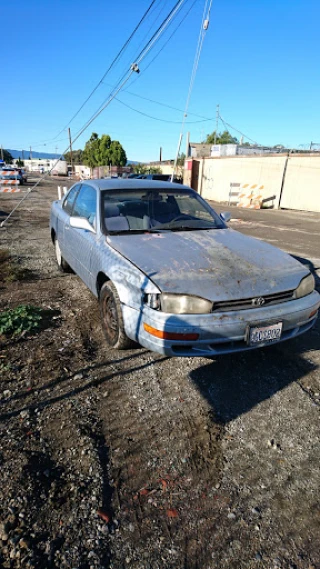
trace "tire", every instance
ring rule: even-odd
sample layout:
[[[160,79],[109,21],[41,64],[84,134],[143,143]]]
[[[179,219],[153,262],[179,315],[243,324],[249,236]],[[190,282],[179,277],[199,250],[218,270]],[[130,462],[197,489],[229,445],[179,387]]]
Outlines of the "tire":
[[[104,334],[107,342],[110,347],[121,350],[133,347],[135,343],[125,335],[124,325],[120,300],[116,288],[112,282],[109,281],[104,283],[101,289],[99,297],[101,320]]]
[[[55,238],[54,242],[56,257],[59,272],[68,272],[70,271],[70,267],[63,257],[62,256],[58,240],[59,239]]]

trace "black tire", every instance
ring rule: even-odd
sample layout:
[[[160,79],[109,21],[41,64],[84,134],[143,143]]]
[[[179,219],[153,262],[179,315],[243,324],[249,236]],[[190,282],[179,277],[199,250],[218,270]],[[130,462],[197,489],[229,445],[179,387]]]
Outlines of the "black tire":
[[[124,349],[128,349],[134,346],[135,344],[132,340],[127,337],[125,333],[121,304],[116,288],[111,281],[107,281],[103,285],[100,292],[99,299],[101,320],[104,334],[107,342],[110,347],[121,350]]]
[[[63,257],[62,256],[58,240],[59,239],[55,238],[54,241],[55,250],[58,269],[61,272],[68,272],[70,271],[70,267]]]

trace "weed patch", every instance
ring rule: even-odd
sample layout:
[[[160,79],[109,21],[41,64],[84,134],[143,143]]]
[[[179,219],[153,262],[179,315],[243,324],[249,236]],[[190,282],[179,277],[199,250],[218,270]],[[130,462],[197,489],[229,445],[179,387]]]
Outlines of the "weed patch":
[[[42,309],[28,305],[20,305],[15,308],[3,312],[0,316],[0,335],[9,336],[15,336],[20,335],[24,332],[31,332],[36,330],[39,328],[42,317]]]
[[[20,305],[16,307],[5,311],[0,314],[0,336],[13,338],[30,333],[33,333],[51,327],[55,327],[60,323],[56,321],[60,320],[60,311],[51,309],[47,310],[37,307],[29,305]]]

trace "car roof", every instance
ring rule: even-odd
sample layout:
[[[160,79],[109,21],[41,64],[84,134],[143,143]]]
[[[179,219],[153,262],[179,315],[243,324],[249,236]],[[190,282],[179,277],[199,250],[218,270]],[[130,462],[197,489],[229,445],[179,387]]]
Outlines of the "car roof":
[[[117,190],[121,189],[126,190],[137,189],[135,190],[141,189],[143,190],[146,186],[150,190],[159,190],[163,189],[170,190],[176,190],[180,191],[183,190],[194,191],[188,186],[177,183],[146,179],[138,179],[134,178],[128,179],[129,178],[122,179],[116,178],[118,179],[104,179],[84,180],[83,183],[88,184],[94,187],[99,190]]]

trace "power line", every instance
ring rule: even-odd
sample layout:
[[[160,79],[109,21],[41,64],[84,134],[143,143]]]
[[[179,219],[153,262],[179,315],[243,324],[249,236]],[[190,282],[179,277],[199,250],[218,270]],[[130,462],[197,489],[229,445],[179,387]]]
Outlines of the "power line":
[[[138,29],[156,2],[158,0],[153,0],[145,13],[130,36],[116,56],[99,82],[75,114],[64,128],[56,136],[41,143],[32,144],[32,147],[36,148],[48,142],[56,141],[56,138],[63,132],[64,132],[74,119],[77,116],[94,93],[102,83],[107,84],[103,81],[113,66],[123,53]],[[158,33],[159,38],[163,30],[161,31],[162,26],[170,24],[172,20],[172,15],[174,16],[177,11],[177,8],[180,8],[185,0],[178,0],[174,6],[145,46],[140,52],[136,59],[141,56],[142,53]],[[161,49],[151,61],[145,69],[144,72],[149,67],[165,46],[170,40],[174,34],[181,25],[197,0],[194,1],[190,8],[177,27],[165,43]],[[125,75],[122,76],[116,85],[101,105],[101,108],[107,99],[112,95],[113,90],[115,90]],[[64,139],[58,141],[67,140],[67,135]],[[162,7],[158,15],[158,17],[163,8]]]
[[[128,89],[124,89],[123,93],[129,94],[136,97],[161,106],[180,112],[184,112],[183,110],[161,102],[156,100],[145,97],[127,90]],[[188,112],[188,115],[191,115],[209,121],[214,119],[212,118],[204,117],[203,115],[195,114],[197,113]]]
[[[115,97],[116,100],[124,106],[137,113],[151,119],[156,120],[160,122],[175,124],[181,124],[181,120],[177,121],[170,120],[164,119],[150,115],[137,109],[136,109],[129,105],[125,103],[120,99],[117,97]],[[207,118],[209,119],[203,119],[196,121],[187,121],[186,124],[193,124],[206,122],[214,120],[211,118]]]
[[[139,72],[139,66],[135,63],[131,65],[130,70],[121,78],[124,80],[118,82],[107,99],[78,132],[72,141],[72,145],[90,125],[112,101],[128,81],[134,72]],[[139,61],[141,62],[149,51],[151,50],[153,46],[165,29],[175,14],[178,6],[183,4],[184,0],[179,0],[164,21],[162,27],[159,27],[157,31],[139,55]],[[37,182],[20,201],[16,206],[1,223],[0,227],[2,227],[21,204],[40,183],[44,179],[48,176],[62,157],[64,153],[68,151],[69,146],[67,146],[66,150],[62,153],[50,170],[46,175],[41,177]],[[153,42],[150,43],[153,38],[155,38]]]
[[[178,0],[174,6],[158,28],[157,29],[146,45],[139,53],[137,57],[141,57],[141,55],[146,48],[155,37],[156,35],[159,36],[155,39],[158,39],[165,29],[167,27],[172,23],[172,18],[176,13],[178,8],[180,8],[185,0]],[[154,60],[160,53],[164,47],[170,40],[179,27],[180,27],[194,5],[197,0],[194,1],[185,15],[179,23],[177,27],[162,47],[160,51],[155,56],[144,70],[145,71],[151,65]],[[123,79],[125,75],[122,76],[117,83],[110,92],[107,98],[103,102],[99,108],[105,108],[104,106],[107,100],[111,97],[113,93],[117,88],[120,83]],[[32,147],[36,147],[46,143],[47,142],[51,142],[56,140],[56,137],[46,140],[41,144],[32,144]],[[96,90],[101,82],[107,85],[104,81],[108,71],[107,71],[102,78],[96,88]],[[73,118],[67,123],[70,124],[77,114],[78,114],[85,104],[85,102]],[[149,5],[148,11],[149,11],[156,0]],[[130,93],[135,96],[139,98],[139,95],[134,93]],[[181,112],[181,109],[175,109],[175,107],[171,107],[172,109],[177,110]],[[141,96],[140,98],[148,100],[147,98]],[[204,117],[199,117],[207,120],[211,120]],[[170,105],[162,105],[170,108]],[[133,111],[140,112],[137,110],[132,108]],[[64,128],[59,134],[64,131],[67,127]],[[67,136],[65,138],[59,140],[67,140]],[[126,104],[121,101],[118,101],[124,105]],[[153,119],[158,120],[154,117],[149,117]],[[115,62],[118,56],[113,60]],[[140,24],[143,18],[142,18],[138,25]],[[140,75],[144,72],[140,71]],[[143,58],[148,54],[146,53]],[[129,93],[131,91],[125,91]],[[163,103],[157,103],[160,105]],[[200,116],[199,114],[194,116]],[[158,101],[153,101],[156,103]],[[73,142],[76,140],[74,138]],[[132,33],[130,37],[133,35]]]
[[[185,0],[177,0],[177,1],[169,13],[160,25],[156,31],[147,43],[145,47],[143,48],[135,59],[136,63],[139,64],[142,60],[152,48],[154,44],[158,39],[177,12],[183,4]]]
[[[219,113],[219,117],[221,121],[225,126],[230,128],[241,135],[242,136],[248,140],[254,143],[255,145],[260,146],[262,146],[258,144],[258,143],[246,135],[242,132],[237,129],[230,124],[225,121],[224,120],[221,116]]]
[[[30,188],[27,194],[20,200],[16,206],[7,216],[0,224],[2,228],[7,221],[18,208],[28,197],[33,190],[39,185],[42,180],[44,180],[55,167],[56,165],[62,157],[64,153],[68,151],[69,145],[64,152],[60,156],[47,174],[41,177],[32,188]],[[112,97],[102,108],[97,111],[97,112],[76,136],[72,141],[72,144],[77,140],[86,129],[108,105],[112,101]],[[131,69],[127,77],[124,81],[119,87],[114,96],[117,94],[128,80],[133,72],[133,69]]]
[[[202,20],[199,33],[198,42],[195,55],[193,67],[190,80],[188,93],[186,101],[185,110],[182,121],[179,139],[171,180],[172,182],[174,176],[177,165],[179,155],[180,151],[181,143],[184,131],[184,127],[186,119],[191,96],[192,91],[197,71],[203,44],[205,33],[209,27],[210,13],[212,2],[212,0],[206,0],[205,3],[203,13]]]
[[[168,0],[160,0],[160,9],[157,14],[156,17],[153,21],[147,32],[144,35],[141,41],[138,46],[138,50],[141,47],[151,31],[153,27],[157,21],[160,17],[161,13],[165,10],[166,5],[168,2]],[[153,9],[154,11],[154,6]]]
[[[147,54],[152,48],[155,43],[160,37],[170,22],[174,17],[176,13],[183,4],[185,0],[177,0],[177,1],[166,17],[154,33],[147,43],[139,53],[134,59],[135,63],[134,65],[138,65],[144,59]],[[108,96],[103,102],[100,107],[98,113],[93,115],[93,119],[89,119],[88,127],[94,119],[99,115],[101,111],[105,109],[108,104],[109,99],[114,97],[113,95],[114,91],[118,92],[117,89],[119,85],[123,80],[125,76],[125,73],[118,81],[116,85]],[[150,9],[153,4],[156,0],[153,0],[148,10]],[[103,76],[102,81],[104,79],[107,73]],[[75,118],[76,114],[69,123]],[[79,109],[78,114],[81,109]],[[140,69],[138,72],[140,73]],[[83,104],[81,108],[83,108]]]
[[[150,39],[144,48],[140,52],[135,60],[134,59],[135,63],[131,65],[131,70],[140,73],[140,70],[138,66],[138,62],[140,62],[145,58],[147,54],[152,48],[155,43],[159,38],[175,15],[180,6],[184,3],[185,0],[178,0],[172,9],[163,21],[162,23]],[[108,106],[109,102],[114,99],[116,94],[119,92],[118,87],[121,82],[124,78],[126,74],[124,74],[119,80],[118,82],[111,92],[101,105],[97,112],[88,120],[87,126],[83,129],[85,130],[101,112],[103,110]],[[76,139],[79,139],[80,134],[76,134]],[[123,84],[126,83],[129,78],[127,78]],[[132,74],[130,72],[130,77]],[[117,92],[114,94],[115,90]]]
[[[174,35],[178,30],[190,12],[197,1],[198,0],[194,0],[188,11],[186,13],[177,26],[158,52],[151,60],[147,66],[141,72],[140,76],[147,71],[147,70],[164,49]],[[132,81],[130,85],[134,84],[138,79],[139,78],[137,78]],[[125,90],[126,92],[130,92],[126,89]]]
[[[115,64],[121,57],[124,52],[137,31],[147,16],[153,6],[157,0],[152,0],[152,1],[148,8],[124,44],[116,56],[113,60],[104,74],[98,83],[78,110],[73,116],[65,127],[59,132],[57,136],[58,136],[67,128],[80,112],[96,91],[102,83],[105,78]]]

